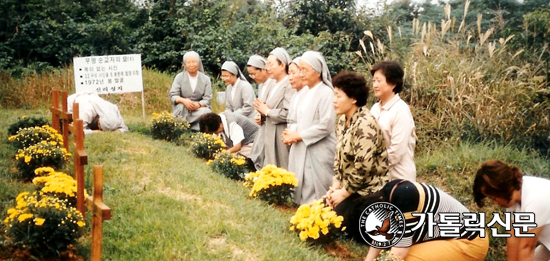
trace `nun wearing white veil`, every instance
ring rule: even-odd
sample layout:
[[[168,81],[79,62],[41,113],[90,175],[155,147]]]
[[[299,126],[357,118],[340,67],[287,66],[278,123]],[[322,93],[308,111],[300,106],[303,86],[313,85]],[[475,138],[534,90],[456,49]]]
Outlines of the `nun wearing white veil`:
[[[252,55],[249,59],[247,63],[247,71],[250,78],[254,80],[257,84],[258,94],[259,99],[265,102],[266,98],[266,94],[265,90],[270,88],[271,86],[275,84],[275,79],[269,78],[269,74],[267,71],[267,61],[264,57],[257,55]]]
[[[283,134],[283,142],[292,145],[290,153],[288,170],[296,174],[298,185],[294,193],[294,201],[298,204],[306,204],[321,198],[326,194],[332,183],[334,173],[333,168],[335,156],[336,144],[335,128],[336,118],[333,103],[334,92],[328,67],[321,53],[307,50],[302,56],[299,62],[300,71],[309,88],[296,107],[296,130],[286,129]]]
[[[212,90],[210,78],[204,74],[204,69],[199,54],[193,51],[188,51],[183,57],[184,71],[175,76],[170,92],[170,99],[173,106],[173,115],[184,117],[191,125],[191,129],[198,131],[199,129],[198,121],[202,115],[211,112],[210,107],[210,102],[212,98]]]
[[[254,121],[255,111],[253,107],[253,103],[256,97],[252,87],[245,77],[236,63],[232,61],[225,61],[221,68],[221,78],[227,86],[225,93],[225,103],[226,107],[225,111],[240,114]]]
[[[113,131],[124,132],[128,131],[128,127],[125,124],[118,108],[117,105],[111,103],[103,99],[95,92],[87,92],[83,93],[78,93],[70,95],[67,99],[69,113],[73,113],[73,107],[74,103],[79,103],[79,113],[78,118],[83,120],[83,125],[85,135],[91,134],[95,131]]]
[[[279,47],[271,51],[267,59],[267,68],[270,78],[274,79],[276,83],[265,90],[265,100],[257,98],[254,102],[254,107],[258,113],[255,119],[256,123],[261,125],[259,132],[254,142],[250,156],[257,170],[267,165],[274,165],[286,169],[288,168],[289,146],[283,143],[281,138],[287,124],[287,118],[291,100],[296,92],[290,85],[288,77],[288,66],[291,62],[291,58],[285,49]]]

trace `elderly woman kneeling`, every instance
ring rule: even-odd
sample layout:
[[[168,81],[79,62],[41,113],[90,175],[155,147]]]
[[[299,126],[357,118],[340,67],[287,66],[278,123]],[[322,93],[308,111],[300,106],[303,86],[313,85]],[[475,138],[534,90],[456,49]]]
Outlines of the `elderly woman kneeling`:
[[[199,54],[193,51],[190,51],[185,54],[183,58],[184,66],[184,71],[176,75],[170,91],[170,99],[173,106],[173,115],[185,118],[191,125],[191,129],[197,131],[199,130],[199,126],[198,122],[201,116],[207,113],[211,112],[210,107],[210,102],[212,98],[212,91],[210,78],[204,74],[203,66]]]

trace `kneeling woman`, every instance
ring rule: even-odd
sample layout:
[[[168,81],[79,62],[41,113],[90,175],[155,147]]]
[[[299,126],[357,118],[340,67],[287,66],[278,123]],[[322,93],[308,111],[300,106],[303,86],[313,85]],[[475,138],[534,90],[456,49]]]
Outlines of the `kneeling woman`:
[[[383,202],[388,202],[396,206],[403,214],[405,218],[405,233],[399,242],[391,248],[391,254],[406,261],[454,261],[467,260],[472,261],[483,260],[487,254],[489,243],[488,235],[482,238],[477,231],[466,230],[465,226],[461,225],[457,232],[461,236],[449,237],[443,237],[439,226],[441,213],[466,213],[470,211],[457,200],[441,190],[429,185],[397,179],[388,183],[378,192],[356,199],[348,210],[353,218],[347,222],[358,222],[363,210],[374,203]],[[365,261],[375,260],[382,249],[370,248]],[[422,217],[412,216],[412,213],[433,213],[433,222],[429,222],[426,214],[423,224],[419,225]],[[354,229],[348,233],[359,233],[358,229]],[[465,222],[461,219],[461,224]],[[431,236],[429,232],[434,232]]]

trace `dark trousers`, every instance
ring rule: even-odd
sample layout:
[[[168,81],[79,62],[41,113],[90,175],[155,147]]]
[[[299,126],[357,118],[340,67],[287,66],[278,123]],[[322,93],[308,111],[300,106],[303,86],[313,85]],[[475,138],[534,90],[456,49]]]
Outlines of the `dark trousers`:
[[[360,212],[358,216],[356,211],[353,210],[355,200],[361,197],[361,195],[354,193],[344,200],[333,209],[339,216],[343,216],[344,219],[342,225],[346,227],[346,231],[348,236],[354,239],[359,243],[366,244],[361,235],[360,236],[359,225]]]

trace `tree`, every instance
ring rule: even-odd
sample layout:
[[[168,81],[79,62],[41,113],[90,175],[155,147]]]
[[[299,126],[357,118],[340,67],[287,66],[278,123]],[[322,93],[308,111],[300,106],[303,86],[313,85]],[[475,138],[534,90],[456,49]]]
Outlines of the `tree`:
[[[292,27],[296,24],[295,34],[300,35],[308,32],[315,36],[316,36],[323,31],[327,31],[331,33],[335,33],[340,31],[353,32],[355,29],[354,17],[356,12],[355,1],[351,0],[301,0],[297,1],[292,1],[289,7],[290,8],[289,12],[290,18],[286,23],[286,27]]]

